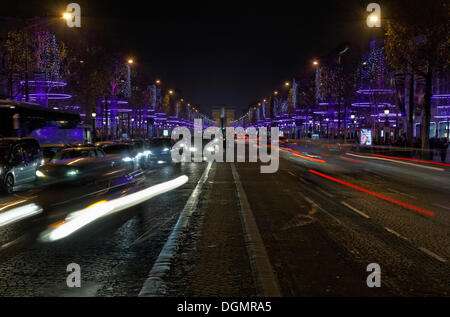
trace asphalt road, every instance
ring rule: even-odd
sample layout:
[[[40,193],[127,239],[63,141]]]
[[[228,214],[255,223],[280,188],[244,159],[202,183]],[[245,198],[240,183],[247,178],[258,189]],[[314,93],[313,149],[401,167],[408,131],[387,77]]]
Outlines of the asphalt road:
[[[188,184],[150,200],[136,207],[100,220],[60,242],[44,243],[34,240],[23,249],[5,252],[14,245],[7,245],[6,236],[15,230],[19,230],[16,225],[8,228],[0,228],[0,238],[4,242],[0,263],[0,296],[137,296],[147,275],[173,227],[188,197],[194,188],[206,165],[205,163],[195,164],[191,163],[165,166],[145,172],[146,186],[151,186],[184,175],[189,177]],[[68,288],[66,284],[67,273],[66,268],[69,263],[78,263],[81,268],[82,288]],[[32,190],[15,192],[14,199],[44,194]],[[13,199],[13,197],[3,197],[1,203]]]
[[[251,285],[252,277],[257,276],[258,265],[250,265],[251,254],[242,217],[243,193],[245,197],[246,212],[252,214],[281,296],[450,296],[450,166],[379,157],[366,153],[351,152],[349,148],[338,149],[316,146],[289,145],[280,151],[280,168],[275,174],[260,174],[259,163],[235,163],[235,175],[230,163],[213,163],[205,182],[198,190],[195,221],[182,232],[179,248],[173,259],[169,276],[169,295],[220,296],[246,296],[259,295],[258,288]],[[185,163],[180,165],[168,166],[146,172],[146,185],[153,185],[184,174],[189,177],[188,183],[177,189],[157,197],[137,207],[96,222],[81,232],[58,243],[30,243],[25,248],[0,256],[0,296],[133,296],[137,295],[204,172],[207,163]],[[82,289],[71,289],[66,286],[66,268],[69,263],[79,263],[82,271]],[[381,287],[368,288],[367,283],[367,265],[377,263],[381,269]],[[0,228],[0,238],[5,246],[6,237],[12,229]],[[31,190],[15,193],[21,197],[37,194]],[[0,204],[4,203],[12,197],[3,197]],[[5,249],[14,247],[7,244]]]

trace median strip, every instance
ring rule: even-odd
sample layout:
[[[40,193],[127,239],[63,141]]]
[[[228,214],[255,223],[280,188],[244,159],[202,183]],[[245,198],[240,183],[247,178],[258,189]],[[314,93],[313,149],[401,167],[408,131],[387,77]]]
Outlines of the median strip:
[[[281,295],[277,280],[274,273],[261,236],[258,229],[256,222],[245,193],[234,163],[231,163],[232,173],[236,185],[240,206],[240,213],[247,250],[250,260],[250,264],[254,277],[255,284],[259,296],[272,297],[280,297]]]

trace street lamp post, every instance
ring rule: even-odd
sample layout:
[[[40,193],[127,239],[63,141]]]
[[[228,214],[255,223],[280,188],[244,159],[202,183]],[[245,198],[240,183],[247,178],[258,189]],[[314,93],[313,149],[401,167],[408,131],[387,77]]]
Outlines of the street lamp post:
[[[94,111],[91,115],[92,119],[92,133],[93,131],[92,141],[94,142],[96,138],[96,114]]]

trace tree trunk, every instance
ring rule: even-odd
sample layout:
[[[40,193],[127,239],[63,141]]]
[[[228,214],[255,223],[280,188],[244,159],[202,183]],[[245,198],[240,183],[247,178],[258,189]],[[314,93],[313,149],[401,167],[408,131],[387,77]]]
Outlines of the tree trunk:
[[[410,76],[410,82],[409,80],[410,85],[409,92],[409,101],[408,116],[407,137],[407,142],[409,146],[413,145],[412,139],[413,141],[413,133],[414,119],[413,121],[414,113],[414,97],[415,93],[414,88],[414,78],[415,74],[413,72]]]
[[[430,130],[431,108],[432,86],[432,71],[430,67],[425,76],[425,85],[424,106],[422,120],[422,155],[427,154],[428,157],[429,151],[429,144]]]

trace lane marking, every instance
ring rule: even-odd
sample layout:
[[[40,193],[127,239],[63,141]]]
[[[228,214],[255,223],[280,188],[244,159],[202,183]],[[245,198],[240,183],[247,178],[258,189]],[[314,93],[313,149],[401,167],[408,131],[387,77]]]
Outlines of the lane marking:
[[[436,215],[432,212],[410,204],[405,203],[401,201],[395,200],[386,196],[377,193],[372,191],[352,184],[324,174],[311,169],[310,168],[309,172],[322,177],[338,183],[352,188],[371,195],[384,200],[398,205],[415,211],[429,216],[434,216]]]
[[[213,162],[209,162],[197,184],[187,201],[171,233],[162,249],[140,291],[138,297],[150,297],[163,296],[167,294],[167,287],[164,278],[169,271],[174,257],[177,250],[177,241],[180,235],[188,226],[190,217],[197,207],[204,183],[207,181],[211,167]]]
[[[298,176],[290,171],[288,171],[289,174],[295,177],[296,177]]]
[[[419,247],[419,251],[420,250],[430,256],[436,259],[441,262],[445,263],[447,260],[444,258],[429,250],[423,247]]]
[[[395,193],[403,195],[417,200],[417,198],[415,196],[401,192],[391,188],[387,188],[387,190],[392,192]]]
[[[368,215],[352,206],[347,203],[342,201],[341,204],[352,210],[362,216],[368,219],[371,218]]]
[[[434,207],[435,206],[449,210],[450,210],[450,207],[442,205],[437,203],[433,203]]]
[[[316,189],[323,193],[325,195],[329,197],[330,198],[334,198],[334,195],[326,191],[319,187],[316,187]]]
[[[397,232],[390,228],[386,227],[384,227],[385,230],[391,233],[404,240],[409,241],[409,239],[403,236]]]
[[[258,296],[271,297],[281,297],[281,293],[279,287],[278,282],[268,256],[249,203],[238,173],[234,163],[231,163],[232,173],[236,186],[240,206],[239,210],[248,254]]]

